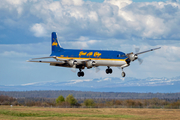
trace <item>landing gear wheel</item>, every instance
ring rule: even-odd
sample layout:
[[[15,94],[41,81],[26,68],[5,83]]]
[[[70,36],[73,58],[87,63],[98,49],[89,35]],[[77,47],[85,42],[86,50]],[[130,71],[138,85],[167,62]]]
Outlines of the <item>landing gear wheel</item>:
[[[109,69],[109,73],[111,74],[112,73],[112,69]]]
[[[124,77],[126,76],[125,72],[122,72],[121,76],[122,74],[122,77]]]
[[[111,74],[112,73],[112,69],[110,68],[111,69],[106,69],[106,71],[104,71],[108,74]]]
[[[84,72],[79,72],[77,73],[78,77],[82,77],[81,76],[83,77],[84,76]]]
[[[81,76],[83,77],[84,76],[84,72],[81,72]]]
[[[109,69],[106,69],[106,73],[109,74]]]
[[[77,73],[78,77],[81,77],[81,72],[79,72]]]

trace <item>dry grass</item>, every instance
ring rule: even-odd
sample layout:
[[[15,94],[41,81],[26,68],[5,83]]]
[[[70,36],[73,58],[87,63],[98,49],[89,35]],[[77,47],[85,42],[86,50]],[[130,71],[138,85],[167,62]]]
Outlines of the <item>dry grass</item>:
[[[18,106],[20,107],[13,106],[12,108],[9,106],[0,106],[0,119],[19,119],[17,120],[26,119],[39,119],[46,120],[51,119],[56,120],[54,119],[59,119],[64,120],[62,119],[81,120],[90,120],[95,119],[93,120],[101,119],[101,120],[105,119],[112,120],[116,119],[119,120],[119,119],[124,120],[149,120],[153,119],[170,120],[170,119],[175,120],[180,120],[180,110],[178,109],[146,109],[126,108],[52,108],[32,107],[26,107]]]

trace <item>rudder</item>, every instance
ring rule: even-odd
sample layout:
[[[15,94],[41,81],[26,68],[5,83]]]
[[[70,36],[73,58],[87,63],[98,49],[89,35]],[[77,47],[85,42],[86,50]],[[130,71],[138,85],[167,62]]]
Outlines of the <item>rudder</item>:
[[[58,44],[57,33],[56,32],[52,32],[52,40],[51,41],[52,45],[51,43],[52,47],[52,53],[56,52],[60,52],[62,48],[61,47],[59,43]]]

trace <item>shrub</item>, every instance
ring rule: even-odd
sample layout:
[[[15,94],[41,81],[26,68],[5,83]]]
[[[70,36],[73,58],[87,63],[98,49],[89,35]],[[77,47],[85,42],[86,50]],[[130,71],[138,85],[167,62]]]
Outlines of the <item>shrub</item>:
[[[90,107],[91,105],[91,107],[95,106],[95,103],[93,99],[86,99],[84,102],[84,104],[85,106]]]
[[[66,98],[66,100],[65,101],[69,103],[71,105],[76,105],[77,103],[77,101],[72,94],[69,94]]]
[[[65,101],[63,96],[62,95],[60,96],[56,99],[56,103],[58,104],[64,102]]]

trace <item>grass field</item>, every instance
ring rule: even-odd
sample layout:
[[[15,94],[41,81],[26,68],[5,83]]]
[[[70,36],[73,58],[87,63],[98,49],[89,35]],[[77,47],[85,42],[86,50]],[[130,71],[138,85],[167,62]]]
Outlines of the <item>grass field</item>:
[[[12,106],[14,107],[6,106],[0,106],[0,118],[1,120],[8,119],[19,119],[17,120],[26,119],[39,119],[46,120],[50,119],[54,120],[59,119],[64,120],[62,119],[81,120],[90,120],[95,119],[93,120],[102,119],[100,120],[106,119],[111,120],[115,119],[120,120],[118,119],[125,120],[149,120],[153,119],[170,120],[168,119],[176,120],[180,119],[180,110],[178,109],[151,109],[123,108],[50,108],[36,107],[32,107]]]

